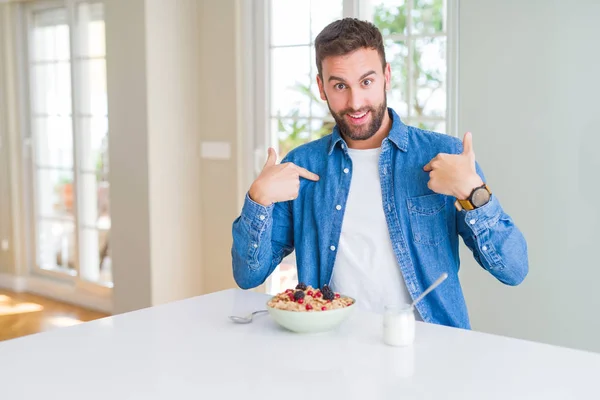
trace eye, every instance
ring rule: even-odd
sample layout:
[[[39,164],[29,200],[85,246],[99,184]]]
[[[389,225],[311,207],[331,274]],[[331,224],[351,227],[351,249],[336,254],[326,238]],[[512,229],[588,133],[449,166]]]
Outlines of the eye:
[[[363,85],[368,86],[370,86],[373,82],[373,80],[371,79],[366,79],[363,81]]]
[[[346,87],[345,84],[341,83],[337,83],[337,84],[333,86],[338,90],[342,90]]]

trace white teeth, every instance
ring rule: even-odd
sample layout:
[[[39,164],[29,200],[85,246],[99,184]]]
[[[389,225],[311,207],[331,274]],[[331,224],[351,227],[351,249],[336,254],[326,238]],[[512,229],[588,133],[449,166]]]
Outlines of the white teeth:
[[[365,114],[366,116],[366,112],[358,115],[354,115],[350,114],[349,113],[350,117],[357,119],[359,119],[362,118]]]

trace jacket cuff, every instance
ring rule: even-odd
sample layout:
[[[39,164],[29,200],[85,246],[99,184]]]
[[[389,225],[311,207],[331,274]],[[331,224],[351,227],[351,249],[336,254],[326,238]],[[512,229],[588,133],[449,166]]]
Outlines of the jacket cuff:
[[[266,207],[254,201],[250,198],[248,193],[246,193],[244,204],[242,210],[241,215],[252,228],[259,232],[262,231],[272,217],[274,207],[274,203]]]
[[[468,211],[464,210],[462,211],[466,225],[472,230],[475,235],[480,235],[484,230],[488,229],[496,224],[502,214],[502,210],[499,202],[494,195],[492,195],[489,202],[485,205],[477,209]]]

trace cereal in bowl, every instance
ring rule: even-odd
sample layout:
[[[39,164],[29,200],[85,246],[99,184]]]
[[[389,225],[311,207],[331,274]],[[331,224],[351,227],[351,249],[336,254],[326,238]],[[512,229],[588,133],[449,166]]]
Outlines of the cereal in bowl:
[[[295,289],[289,289],[284,292],[280,293],[275,296],[268,302],[268,306],[274,308],[291,311],[324,311],[344,308],[354,304],[354,300],[348,297],[335,293],[329,286],[324,285],[322,289],[314,288],[303,283],[299,283]]]

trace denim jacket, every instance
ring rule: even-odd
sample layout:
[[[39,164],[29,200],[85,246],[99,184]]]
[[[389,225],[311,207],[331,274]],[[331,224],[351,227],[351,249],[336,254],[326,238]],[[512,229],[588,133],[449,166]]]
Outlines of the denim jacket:
[[[458,211],[454,205],[455,198],[434,192],[428,188],[429,174],[422,168],[439,153],[458,154],[462,152],[462,142],[457,138],[405,125],[391,107],[388,111],[392,121],[392,128],[382,144],[379,166],[384,211],[395,255],[408,290],[413,300],[444,272],[449,273],[446,281],[423,299],[416,307],[425,322],[470,329],[469,318],[459,279],[459,235],[471,251],[477,263],[504,284],[516,285],[522,282],[528,271],[527,243],[510,216],[504,212],[495,193],[486,205],[471,211]],[[233,223],[232,267],[236,283],[243,289],[253,288],[263,283],[285,256],[296,250],[298,280],[314,287],[330,284],[353,170],[346,144],[336,126],[331,134],[303,145],[289,152],[282,162],[292,162],[320,176],[317,182],[301,179],[298,198],[292,201],[281,202],[265,207],[251,200],[247,195],[240,215]],[[485,178],[479,164],[475,164],[477,172],[485,183]]]

